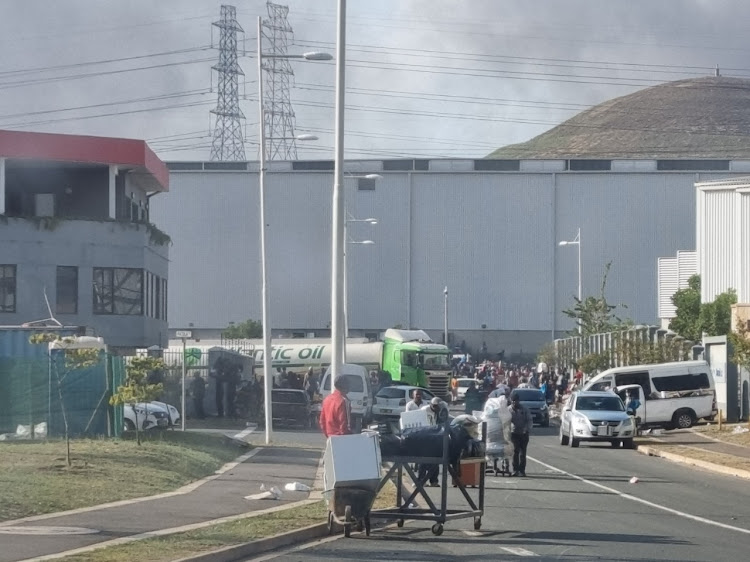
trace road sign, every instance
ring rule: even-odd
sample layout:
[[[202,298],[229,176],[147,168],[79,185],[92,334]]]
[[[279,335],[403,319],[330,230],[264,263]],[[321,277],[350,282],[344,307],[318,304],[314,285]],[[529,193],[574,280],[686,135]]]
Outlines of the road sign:
[[[185,338],[189,339],[192,338],[192,331],[178,330],[176,332],[176,338]]]

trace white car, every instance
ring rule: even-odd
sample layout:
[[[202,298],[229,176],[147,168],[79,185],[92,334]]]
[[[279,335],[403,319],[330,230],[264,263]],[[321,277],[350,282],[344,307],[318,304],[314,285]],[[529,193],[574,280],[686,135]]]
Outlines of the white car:
[[[401,413],[406,410],[406,404],[411,401],[415,390],[421,390],[424,404],[428,404],[434,395],[426,389],[409,385],[394,385],[381,388],[375,396],[372,408],[372,415],[374,419],[378,419],[399,418]]]
[[[465,400],[465,395],[467,390],[472,382],[476,382],[474,378],[461,377],[457,379],[458,383],[457,394],[457,400],[461,401]]]
[[[170,424],[170,415],[168,410],[162,406],[152,402],[148,403],[137,403],[134,408],[131,404],[125,404],[123,408],[125,430],[135,431],[136,427],[136,422],[139,426],[140,430],[147,430],[157,428],[167,428]]]
[[[616,394],[606,391],[580,391],[572,394],[562,411],[559,439],[561,445],[569,445],[576,448],[581,441],[603,441],[610,442],[613,447],[634,448],[633,438],[635,433],[634,420],[625,410],[622,400]]]
[[[159,406],[166,410],[169,415],[169,425],[179,425],[181,417],[178,409],[170,404],[158,401],[152,401],[148,404]]]

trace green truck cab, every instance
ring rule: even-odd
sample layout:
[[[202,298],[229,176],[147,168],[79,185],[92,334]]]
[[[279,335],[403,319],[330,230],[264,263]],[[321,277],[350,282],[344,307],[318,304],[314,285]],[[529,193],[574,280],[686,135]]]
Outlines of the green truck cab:
[[[450,381],[452,373],[452,366],[451,362],[452,352],[448,347],[434,342],[427,333],[421,330],[409,330],[389,329],[384,334],[382,368],[389,373],[394,384],[407,384],[427,388],[435,395],[447,400],[450,396]]]

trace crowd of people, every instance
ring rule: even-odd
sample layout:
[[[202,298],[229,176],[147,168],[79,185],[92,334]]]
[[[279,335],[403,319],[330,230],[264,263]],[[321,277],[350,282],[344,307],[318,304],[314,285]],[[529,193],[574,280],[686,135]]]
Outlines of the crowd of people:
[[[486,360],[475,365],[463,359],[454,367],[452,386],[452,396],[454,402],[458,400],[458,378],[473,379],[466,391],[465,398],[465,411],[469,414],[477,410],[481,410],[485,400],[490,396],[504,394],[509,397],[512,390],[516,388],[535,388],[543,392],[549,404],[562,401],[565,395],[580,386],[583,380],[583,373],[578,369],[572,377],[566,371],[555,368],[549,369],[547,365],[541,362],[537,366],[494,362]]]

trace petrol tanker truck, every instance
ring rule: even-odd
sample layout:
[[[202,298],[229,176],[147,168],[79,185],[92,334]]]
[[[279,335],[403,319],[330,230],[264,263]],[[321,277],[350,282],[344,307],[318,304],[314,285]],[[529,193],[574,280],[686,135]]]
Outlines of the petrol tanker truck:
[[[389,374],[394,384],[409,384],[427,388],[435,395],[448,399],[450,395],[451,363],[452,351],[444,345],[434,342],[424,330],[387,329],[383,341],[367,342],[361,339],[347,341],[345,349],[345,362],[361,365],[370,370],[383,370]],[[308,338],[272,341],[272,368],[277,369],[284,368],[288,371],[302,373],[311,366],[318,372],[330,364],[332,348],[330,339]],[[263,340],[224,340],[214,344],[226,349],[253,357],[256,373],[261,374],[264,361]],[[174,341],[170,343],[170,349],[182,350],[182,345]],[[207,342],[202,342],[200,346],[187,345],[190,349],[201,350]]]

